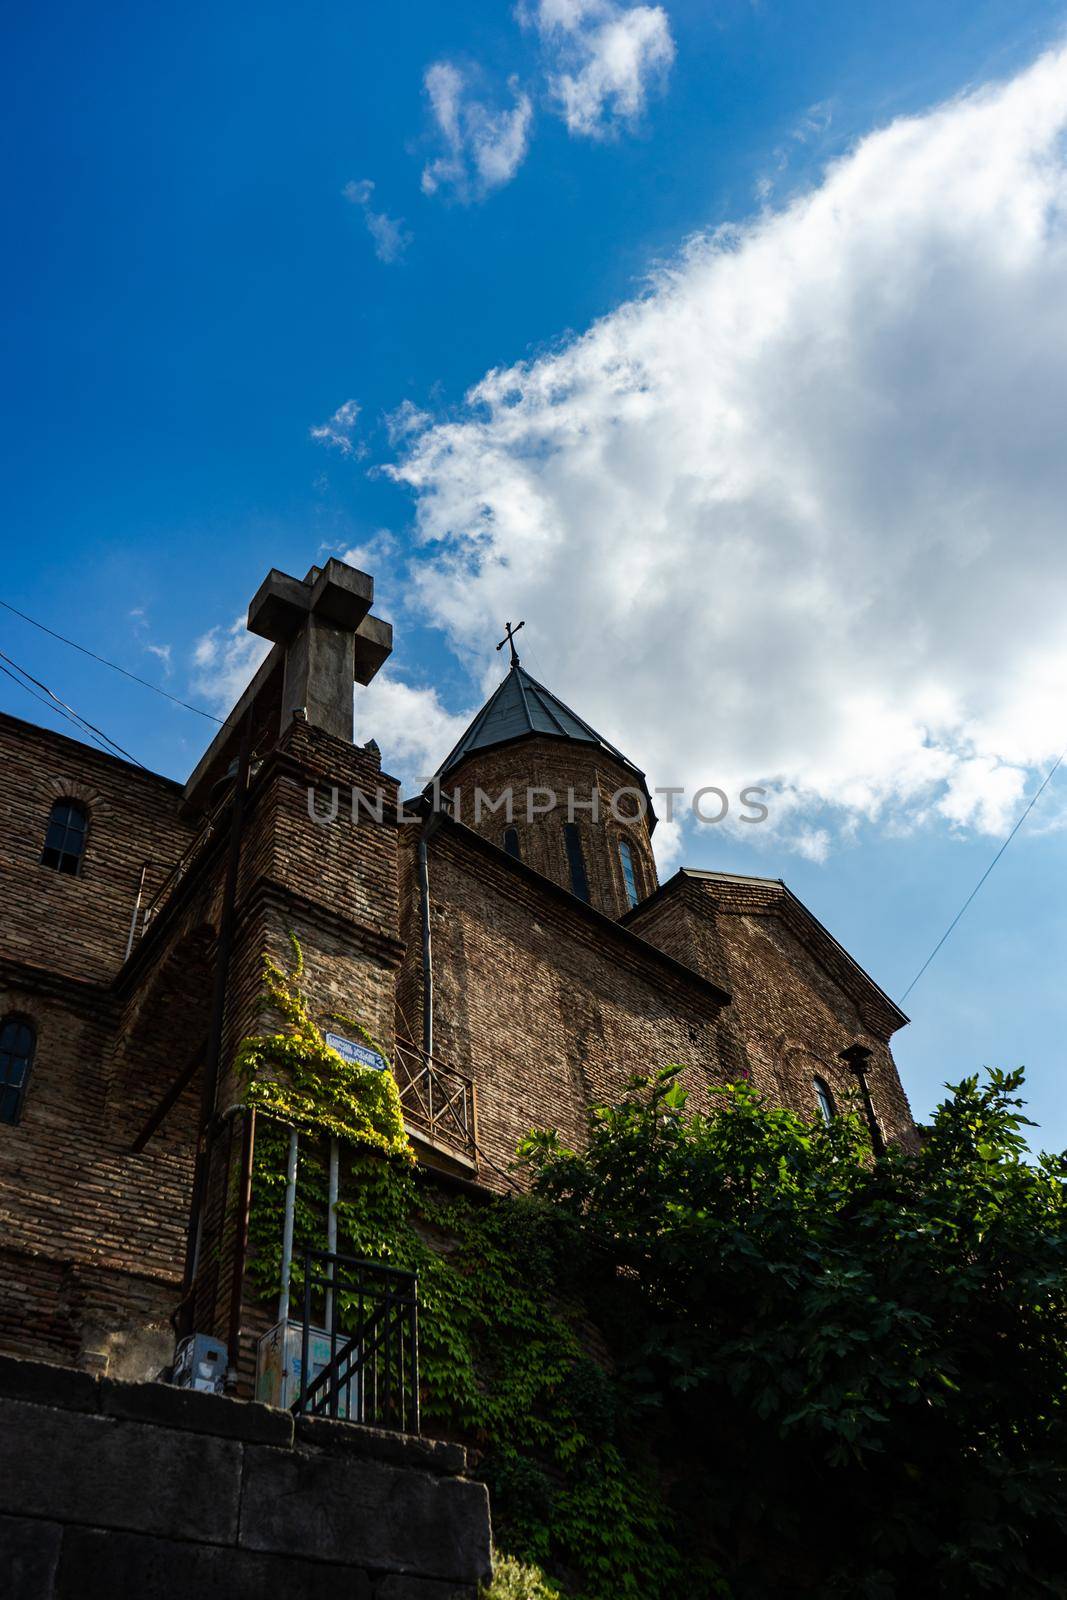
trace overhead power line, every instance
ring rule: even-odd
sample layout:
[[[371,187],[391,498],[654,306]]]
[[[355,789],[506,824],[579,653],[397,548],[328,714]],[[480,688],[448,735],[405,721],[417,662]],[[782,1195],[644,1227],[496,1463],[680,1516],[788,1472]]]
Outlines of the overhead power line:
[[[1007,849],[1067,755],[1065,750],[1059,756],[1034,795],[970,893],[958,912],[903,993],[900,1000],[905,1000],[949,937]]]
[[[50,689],[47,685],[23,668],[4,652],[0,651],[0,660],[9,666],[0,669],[34,697],[55,710],[86,732],[109,753],[116,753],[126,760],[148,772],[147,767],[102,730],[83,717]],[[41,696],[28,687],[31,683],[44,692]]]
[[[114,662],[92,651],[41,623],[4,600],[0,599],[0,606],[52,637],[167,699],[173,703],[198,715],[221,725],[222,719],[175,696],[151,681],[145,679]]]

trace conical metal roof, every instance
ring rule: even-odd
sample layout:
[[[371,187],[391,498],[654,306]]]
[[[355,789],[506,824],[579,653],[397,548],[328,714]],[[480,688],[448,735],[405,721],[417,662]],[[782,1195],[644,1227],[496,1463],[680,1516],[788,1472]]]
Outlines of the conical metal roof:
[[[547,689],[532,677],[516,662],[439,768],[437,778],[442,778],[475,752],[536,735],[563,739],[596,746],[636,774],[644,784],[644,775],[622,753]]]

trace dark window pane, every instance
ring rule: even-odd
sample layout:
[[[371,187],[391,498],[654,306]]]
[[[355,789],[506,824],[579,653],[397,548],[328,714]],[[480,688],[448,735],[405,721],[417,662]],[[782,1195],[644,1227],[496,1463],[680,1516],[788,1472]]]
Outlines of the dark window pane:
[[[503,846],[506,852],[517,860],[521,860],[521,853],[517,829],[510,827],[505,830],[503,837]]]
[[[589,902],[589,889],[578,824],[567,822],[564,826],[565,844],[570,872],[572,892],[583,901]]]
[[[831,1092],[827,1084],[820,1078],[815,1078],[813,1082],[819,1111],[825,1122],[829,1123],[835,1115],[835,1107]]]
[[[20,1018],[6,1018],[0,1026],[0,1122],[13,1123],[18,1121],[32,1062],[35,1044],[35,1035],[31,1024]]]
[[[84,850],[87,825],[87,817],[83,807],[74,802],[58,801],[53,805],[48,822],[41,860],[44,865],[62,873],[77,874]]]
[[[619,851],[624,881],[625,891],[628,907],[636,906],[640,897],[638,892],[632,848],[626,839],[620,839],[619,844]]]

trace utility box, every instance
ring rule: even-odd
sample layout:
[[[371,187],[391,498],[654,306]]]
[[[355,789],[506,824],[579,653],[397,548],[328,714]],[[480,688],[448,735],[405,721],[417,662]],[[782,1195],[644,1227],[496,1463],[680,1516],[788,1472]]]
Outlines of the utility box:
[[[303,1324],[283,1320],[260,1339],[257,1348],[256,1400],[280,1409],[290,1410],[301,1393]],[[323,1330],[312,1327],[309,1331],[308,1349],[309,1383],[313,1381],[329,1363],[331,1356],[330,1335]],[[359,1418],[359,1381],[357,1376],[342,1389],[338,1398],[338,1417],[347,1420]],[[337,1346],[341,1351],[349,1336],[338,1331]]]
[[[223,1342],[205,1335],[195,1334],[183,1340],[178,1346],[172,1371],[171,1382],[176,1386],[211,1393],[223,1393],[228,1356],[227,1346]]]

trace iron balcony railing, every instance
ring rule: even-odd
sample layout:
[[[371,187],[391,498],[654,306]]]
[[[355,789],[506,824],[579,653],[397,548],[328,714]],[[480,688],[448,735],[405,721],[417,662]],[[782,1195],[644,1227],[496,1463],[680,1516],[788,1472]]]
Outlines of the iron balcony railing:
[[[410,1434],[420,1432],[417,1275],[345,1255],[307,1249],[304,1256],[303,1305],[300,1387],[292,1408],[295,1414],[330,1417]]]
[[[394,1069],[405,1121],[409,1129],[431,1141],[458,1151],[473,1164],[477,1154],[477,1108],[475,1087],[472,1080],[437,1058],[421,1050],[409,1041],[397,1036]]]

